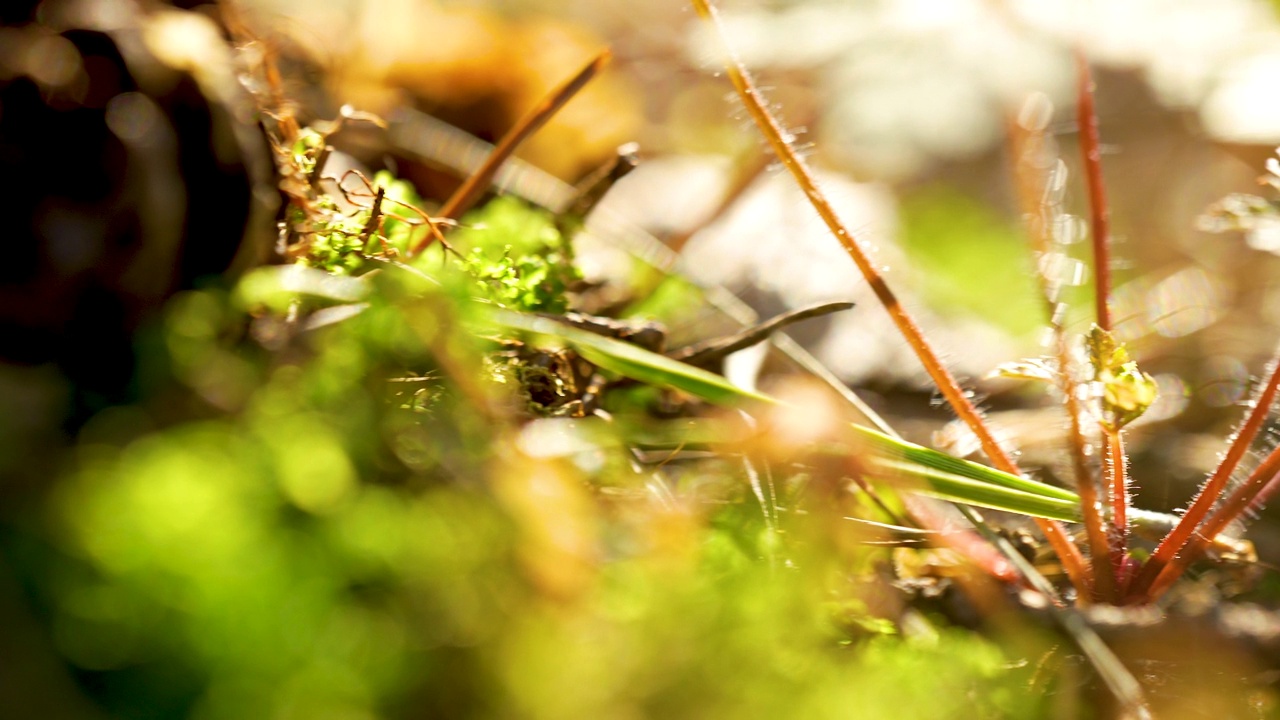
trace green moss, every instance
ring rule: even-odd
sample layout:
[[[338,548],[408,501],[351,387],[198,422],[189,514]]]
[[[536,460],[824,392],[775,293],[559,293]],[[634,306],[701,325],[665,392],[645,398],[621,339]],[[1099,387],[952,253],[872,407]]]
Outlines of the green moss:
[[[571,243],[558,230],[550,214],[511,197],[500,197],[466,216],[453,239],[465,253],[467,269],[477,282],[484,295],[500,306],[517,310],[562,313],[568,308],[567,289],[582,276],[574,265]]]

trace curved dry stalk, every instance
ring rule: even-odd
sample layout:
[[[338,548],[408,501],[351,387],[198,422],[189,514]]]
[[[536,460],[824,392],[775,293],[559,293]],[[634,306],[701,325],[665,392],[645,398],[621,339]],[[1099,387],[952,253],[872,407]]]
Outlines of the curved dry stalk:
[[[1267,383],[1254,399],[1252,409],[1236,433],[1226,453],[1210,478],[1206,481],[1180,521],[1159,544],[1133,582],[1131,592],[1134,596],[1152,596],[1160,594],[1155,591],[1155,582],[1180,555],[1185,555],[1184,548],[1222,494],[1231,476],[1247,452],[1263,425],[1280,389],[1280,356],[1273,363]],[[1211,539],[1207,525],[1199,534]],[[1247,480],[1241,491],[1250,484]],[[1245,508],[1245,504],[1235,515]]]
[[[539,129],[592,79],[598,74],[611,57],[611,52],[605,48],[568,81],[551,91],[544,99],[517,122],[501,139],[482,165],[473,173],[464,182],[444,204],[438,214],[441,219],[456,219],[472,205],[485,191],[500,167],[523,141]],[[417,256],[433,239],[427,236],[408,252],[409,257]]]
[[[787,134],[773,116],[743,66],[727,43],[717,12],[707,0],[692,0],[696,11],[713,26],[726,62],[727,73],[745,107],[780,161],[793,176],[815,210],[854,262],[903,337],[918,357],[929,375],[955,413],[978,438],[984,451],[995,466],[1013,474],[1022,474],[1010,455],[1000,445],[976,408],[929,344],[914,319],[903,307],[856,238],[844,225],[819,187],[807,166],[792,147]],[[1089,574],[1080,552],[1060,522],[1037,519],[1038,525],[1062,561],[1073,583],[1082,594],[1090,587]]]

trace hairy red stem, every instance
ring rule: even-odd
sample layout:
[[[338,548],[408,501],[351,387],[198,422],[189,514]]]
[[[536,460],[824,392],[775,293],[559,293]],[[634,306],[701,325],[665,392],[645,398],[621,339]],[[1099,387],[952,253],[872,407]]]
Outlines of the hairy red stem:
[[[1069,359],[1064,335],[1058,334],[1058,354],[1063,383],[1063,391],[1070,424],[1069,447],[1080,500],[1082,518],[1089,546],[1093,581],[1093,599],[1105,602],[1115,602],[1117,596],[1114,579],[1112,549],[1102,518],[1095,479],[1088,466],[1085,454],[1085,443],[1080,421],[1082,409],[1076,393],[1076,385],[1070,376]]]
[[[1081,513],[1091,557],[1090,562],[1094,583],[1089,591],[1077,587],[1080,599],[1113,601],[1116,594],[1105,559],[1111,556],[1111,547],[1099,507],[1097,485],[1086,458],[1086,443],[1080,423],[1081,407],[1069,368],[1071,364],[1066,337],[1050,280],[1042,271],[1035,274],[1046,305],[1046,318],[1053,332],[1053,342],[1061,374],[1061,390],[1070,420],[1068,439],[1069,450],[1077,488],[1081,498]],[[1052,209],[1044,203],[1043,130],[1041,125],[1025,126],[1011,120],[1008,128],[1015,160],[1014,174],[1017,182],[1019,200],[1028,223],[1028,229],[1037,262],[1053,250],[1049,233]]]
[[[1262,427],[1280,389],[1280,357],[1273,363],[1267,383],[1254,399],[1252,409],[1237,432],[1223,458],[1208,480],[1202,486],[1197,496],[1176,526],[1165,536],[1134,580],[1130,591],[1135,595],[1145,595],[1165,569],[1182,551],[1194,532],[1221,496],[1231,476],[1243,458]]]
[[[1209,544],[1232,522],[1244,512],[1280,472],[1280,447],[1276,447],[1249,476],[1221,505],[1195,534],[1183,552],[1176,556],[1163,570],[1142,597],[1146,599],[1158,598],[1172,583],[1176,581],[1190,564],[1201,557]]]
[[[1082,51],[1077,49],[1075,55],[1078,74],[1078,119],[1081,148],[1090,208],[1092,245],[1094,254],[1096,319],[1100,328],[1110,331],[1112,327],[1109,302],[1111,294],[1110,231],[1110,213],[1106,195],[1102,171],[1099,129],[1094,100],[1094,84],[1088,62]]]
[[[1127,476],[1127,457],[1121,432],[1104,432],[1105,439],[1105,452],[1104,459],[1110,481],[1110,496],[1112,516],[1112,531],[1110,535],[1112,552],[1112,563],[1118,587],[1126,585],[1129,571],[1126,564],[1129,528],[1128,521],[1128,510],[1130,506],[1129,486]]]
[[[928,343],[918,325],[900,303],[855,237],[842,223],[807,167],[786,139],[788,135],[768,110],[766,103],[725,39],[717,11],[705,0],[692,0],[696,11],[713,26],[726,62],[727,73],[745,107],[780,161],[793,176],[815,210],[854,262],[903,337],[923,364],[924,368],[958,417],[975,433],[985,453],[997,468],[1015,474],[1022,474],[1008,453],[1001,447],[975,407]],[[1082,555],[1060,522],[1036,518],[1036,522],[1061,559],[1064,567],[1080,592],[1086,592],[1090,585]]]
[[[1089,200],[1091,236],[1094,257],[1096,322],[1102,330],[1110,331],[1112,327],[1110,300],[1112,287],[1110,245],[1110,212],[1106,194],[1101,162],[1101,142],[1094,95],[1095,87],[1088,61],[1083,51],[1077,48],[1075,54],[1078,83],[1077,90],[1078,122],[1084,172]],[[1105,438],[1102,450],[1104,481],[1109,490],[1113,529],[1110,535],[1110,553],[1116,573],[1122,572],[1127,552],[1127,515],[1131,500],[1125,475],[1127,460],[1120,432],[1104,431]]]

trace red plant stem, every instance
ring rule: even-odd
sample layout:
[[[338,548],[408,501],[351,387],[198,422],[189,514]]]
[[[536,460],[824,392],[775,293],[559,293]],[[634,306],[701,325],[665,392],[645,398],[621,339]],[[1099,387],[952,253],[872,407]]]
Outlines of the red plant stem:
[[[1088,61],[1083,51],[1077,48],[1075,54],[1078,82],[1077,90],[1078,120],[1083,164],[1090,205],[1091,234],[1094,257],[1096,323],[1106,332],[1112,329],[1110,302],[1112,284],[1110,248],[1110,214],[1101,165],[1100,135],[1094,97],[1095,86]],[[1105,441],[1102,447],[1104,480],[1110,491],[1113,528],[1111,535],[1111,555],[1116,574],[1122,572],[1127,551],[1127,518],[1130,499],[1126,478],[1127,459],[1120,431],[1110,432],[1104,429]]]
[[[610,50],[604,49],[568,81],[554,89],[515,124],[501,139],[484,162],[448,199],[437,214],[436,220],[456,219],[475,202],[487,188],[499,168],[524,140],[539,129],[592,79],[598,74],[611,57]],[[410,257],[416,256],[434,239],[429,234],[416,244],[408,253]]]
[[[1087,58],[1081,50],[1076,49],[1075,56],[1078,73],[1078,120],[1081,146],[1091,214],[1091,232],[1094,257],[1095,281],[1095,300],[1097,324],[1104,330],[1111,331],[1111,318],[1109,304],[1111,292],[1110,232],[1110,215],[1103,178],[1101,163],[1100,138],[1094,100],[1094,86]]]
[[[1239,465],[1263,425],[1280,389],[1280,356],[1273,362],[1267,383],[1254,400],[1252,409],[1237,432],[1223,458],[1179,522],[1160,543],[1136,577],[1131,587],[1131,594],[1145,595],[1165,569],[1182,551],[1194,532],[1221,496],[1231,475]]]
[[[1127,555],[1128,533],[1128,509],[1130,505],[1130,499],[1127,475],[1127,459],[1122,433],[1118,432],[1103,432],[1106,439],[1104,461],[1108,468],[1108,474],[1111,482],[1110,493],[1112,520],[1111,544],[1113,569],[1116,574],[1118,585],[1122,585],[1126,573],[1125,562]]]
[[[1143,600],[1158,598],[1172,583],[1176,581],[1190,564],[1201,557],[1207,547],[1225,527],[1235,520],[1252,504],[1280,473],[1280,447],[1277,447],[1265,458],[1240,487],[1234,491],[1196,533],[1185,549],[1168,564],[1142,596]]]
[[[1246,512],[1251,515],[1261,512],[1271,498],[1280,488],[1280,474],[1277,474],[1266,484],[1254,499],[1250,502]]]
[[[1116,601],[1115,573],[1110,569],[1114,562],[1111,545],[1103,523],[1095,480],[1088,467],[1085,452],[1085,443],[1080,421],[1082,409],[1076,393],[1076,385],[1070,376],[1068,352],[1065,337],[1058,333],[1058,356],[1063,379],[1063,391],[1070,424],[1069,447],[1080,500],[1082,518],[1090,550],[1090,559],[1093,581],[1093,599],[1105,602]],[[1085,593],[1081,589],[1080,596],[1085,597]]]
[[[1127,511],[1129,507],[1127,481],[1127,469],[1124,463],[1126,456],[1122,437],[1120,433],[1106,433],[1108,454],[1107,460],[1115,466],[1112,470],[1111,502],[1115,531],[1123,536],[1127,536]]]
[[[1085,453],[1086,443],[1080,421],[1081,410],[1075,383],[1069,371],[1071,363],[1065,334],[1050,280],[1044,273],[1039,271],[1035,273],[1046,307],[1046,317],[1051,326],[1059,367],[1063,368],[1061,389],[1070,421],[1068,443],[1076,483],[1081,499],[1081,514],[1090,551],[1090,565],[1095,581],[1091,592],[1079,589],[1078,595],[1082,599],[1115,601],[1116,592],[1102,561],[1111,555],[1111,547],[1099,508],[1096,482],[1089,468]],[[1038,170],[1036,161],[1044,158],[1031,156],[1038,151],[1043,156],[1043,130],[1037,127],[1024,127],[1012,119],[1008,127],[1015,163],[1014,170],[1020,203],[1028,223],[1028,229],[1037,261],[1051,252],[1048,214],[1042,200],[1044,196],[1044,173]]]
[[[853,234],[843,225],[806,165],[784,137],[789,136],[767,109],[767,104],[726,41],[717,12],[708,0],[691,0],[697,12],[712,25],[726,60],[727,73],[745,107],[780,161],[793,176],[815,210],[852,259],[906,341],[920,360],[926,371],[959,418],[975,433],[983,449],[995,467],[1014,474],[1022,474],[1008,453],[1001,447],[975,407],[930,346],[915,321],[902,306]],[[1061,523],[1038,518],[1036,522],[1058,555],[1077,590],[1083,594],[1090,588],[1089,574],[1080,552]]]

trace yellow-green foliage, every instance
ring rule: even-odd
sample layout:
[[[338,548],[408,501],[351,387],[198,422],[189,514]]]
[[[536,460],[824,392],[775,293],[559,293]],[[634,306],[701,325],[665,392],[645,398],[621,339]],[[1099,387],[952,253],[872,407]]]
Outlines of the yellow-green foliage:
[[[306,354],[275,363],[217,341],[240,320],[217,294],[190,294],[177,299],[167,342],[183,380],[198,394],[217,384],[203,376],[223,371],[199,358],[216,350],[239,365],[239,388],[222,413],[169,427],[123,446],[83,445],[49,505],[51,554],[33,581],[48,597],[58,652],[93,678],[98,700],[113,717],[280,718],[514,717],[536,718],[699,717],[927,718],[1032,717],[1040,701],[995,644],[959,630],[901,638],[869,611],[848,566],[795,520],[769,531],[749,493],[733,477],[705,478],[675,507],[648,498],[617,443],[558,458],[532,452],[526,429],[488,415],[475,340],[453,331],[457,309],[443,294],[396,306],[375,298],[365,314],[308,336]],[[426,411],[404,401],[396,383],[411,376],[432,386],[442,399]],[[621,503],[591,489],[607,486],[640,499]]]
[[[463,225],[454,236],[460,247],[466,249],[466,265],[488,298],[500,306],[516,310],[551,312],[559,313],[567,310],[566,289],[580,276],[574,265],[571,244],[560,232],[550,214],[511,197],[500,197],[464,218]]]
[[[373,179],[373,188],[383,188],[385,198],[380,206],[377,222],[371,224],[373,198],[368,189],[360,188],[356,199],[365,206],[344,208],[332,195],[321,195],[315,202],[315,209],[309,217],[298,207],[291,208],[291,222],[294,228],[305,232],[308,238],[306,252],[299,260],[303,264],[338,274],[352,274],[364,269],[368,256],[397,257],[406,251],[414,238],[428,231],[406,206],[421,207],[422,201],[409,182],[397,179],[388,171],[379,171]]]

